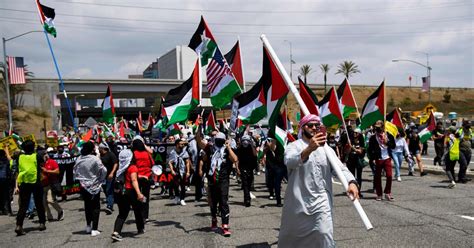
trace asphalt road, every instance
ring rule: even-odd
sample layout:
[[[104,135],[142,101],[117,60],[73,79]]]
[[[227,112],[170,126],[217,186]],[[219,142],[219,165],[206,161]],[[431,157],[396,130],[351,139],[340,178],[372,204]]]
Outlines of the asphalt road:
[[[256,176],[256,199],[252,201],[253,206],[247,209],[243,205],[243,195],[235,180],[231,180],[230,206],[231,210],[230,226],[232,231],[232,237],[226,238],[210,230],[210,214],[206,202],[194,202],[192,196],[187,197],[188,206],[176,206],[169,200],[157,195],[158,190],[153,191],[150,213],[151,222],[146,225],[147,233],[135,237],[136,230],[131,212],[123,230],[124,241],[113,244],[110,238],[117,211],[110,217],[101,212],[99,228],[103,233],[96,238],[84,233],[85,221],[82,201],[73,197],[61,204],[65,209],[66,215],[64,221],[47,223],[47,230],[41,232],[37,230],[37,218],[33,221],[25,220],[26,236],[16,237],[14,232],[15,222],[14,217],[0,216],[0,247],[169,247],[276,247],[282,209],[275,206],[275,202],[268,199],[264,183],[264,175]],[[370,170],[366,169],[364,173],[365,180],[362,186],[364,197],[361,202],[374,227],[373,231],[366,231],[350,201],[343,194],[342,186],[334,185],[335,238],[338,247],[474,247],[474,183],[460,184],[453,189],[447,189],[446,176],[430,174],[424,177],[408,177],[405,169],[402,173],[402,182],[393,182],[393,194],[396,200],[392,202],[377,202],[373,193],[365,192],[372,187]],[[19,208],[15,203],[14,208]]]

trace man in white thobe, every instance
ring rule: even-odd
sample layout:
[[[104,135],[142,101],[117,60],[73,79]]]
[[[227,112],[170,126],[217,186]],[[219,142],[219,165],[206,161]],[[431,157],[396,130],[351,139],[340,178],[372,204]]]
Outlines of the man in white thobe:
[[[325,133],[319,131],[322,125],[319,118],[315,115],[310,114],[301,119],[300,124],[299,139],[289,144],[285,151],[284,160],[288,170],[289,177],[288,184],[285,195],[285,202],[282,214],[281,224],[278,243],[278,247],[335,247],[333,236],[332,185],[332,169],[326,156],[337,156],[332,149],[324,149],[326,138]],[[348,194],[358,199],[358,187],[354,177],[346,167],[341,167],[342,171],[349,184]],[[333,153],[326,155],[326,151]]]

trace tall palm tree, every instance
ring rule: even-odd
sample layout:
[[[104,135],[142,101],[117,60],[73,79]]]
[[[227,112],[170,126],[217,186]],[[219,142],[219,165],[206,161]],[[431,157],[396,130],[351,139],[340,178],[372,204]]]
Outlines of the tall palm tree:
[[[324,93],[326,93],[327,77],[328,71],[329,73],[330,68],[329,64],[321,64],[320,67],[321,70],[324,74]]]
[[[307,77],[312,71],[312,69],[310,65],[302,65],[300,68],[299,73],[304,79],[304,83],[307,84]]]
[[[351,61],[345,61],[338,65],[338,69],[336,73],[337,74],[344,74],[346,78],[349,78],[352,74],[359,73],[360,73],[360,71],[355,63]]]

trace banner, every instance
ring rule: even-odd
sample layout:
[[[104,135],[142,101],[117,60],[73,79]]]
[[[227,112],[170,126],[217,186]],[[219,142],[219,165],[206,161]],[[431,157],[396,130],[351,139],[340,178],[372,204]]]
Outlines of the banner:
[[[0,139],[0,149],[3,149],[5,146],[8,147],[8,148],[10,155],[13,155],[13,152],[18,151],[16,150],[20,150],[19,149],[15,140],[12,136],[10,136]]]
[[[234,99],[232,103],[232,109],[230,120],[230,129],[232,132],[236,132],[237,126],[238,113],[239,107],[239,102]]]
[[[78,157],[79,156],[72,156],[74,157],[60,158],[52,158],[58,163],[60,172],[59,179],[61,183],[63,190],[63,195],[69,195],[77,193],[81,192],[80,191],[80,185],[79,183],[74,181],[73,170],[76,161]]]

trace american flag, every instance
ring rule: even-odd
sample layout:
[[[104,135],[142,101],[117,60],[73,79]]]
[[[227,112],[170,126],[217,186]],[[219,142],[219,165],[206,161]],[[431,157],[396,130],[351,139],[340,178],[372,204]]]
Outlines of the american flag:
[[[208,66],[208,67],[206,71],[207,79],[207,88],[210,93],[214,92],[215,89],[223,77],[232,73],[231,72],[229,65],[228,65],[219,49],[217,48],[211,61]]]
[[[23,57],[12,57],[8,56],[7,58],[8,62],[8,70],[10,82],[10,84],[24,84],[26,83],[25,79],[25,75]]]

